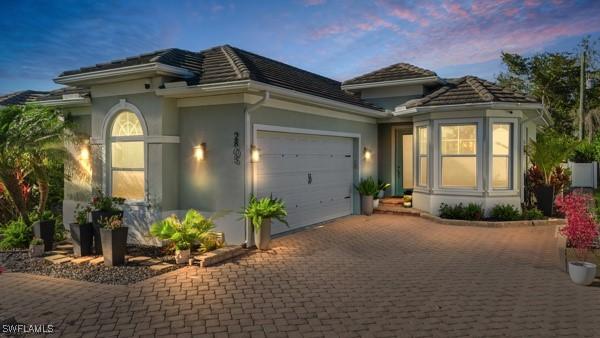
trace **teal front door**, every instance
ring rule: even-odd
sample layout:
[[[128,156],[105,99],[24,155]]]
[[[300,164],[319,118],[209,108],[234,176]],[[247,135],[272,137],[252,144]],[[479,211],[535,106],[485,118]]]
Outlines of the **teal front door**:
[[[403,195],[405,190],[413,188],[413,144],[412,146],[413,138],[412,133],[400,130],[395,130],[394,135],[394,156],[395,159],[394,164],[395,171],[394,184],[394,195],[399,196]]]

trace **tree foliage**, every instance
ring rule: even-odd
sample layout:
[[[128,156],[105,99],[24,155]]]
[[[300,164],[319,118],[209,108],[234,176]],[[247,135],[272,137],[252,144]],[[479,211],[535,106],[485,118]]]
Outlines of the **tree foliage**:
[[[584,51],[586,55],[586,73],[590,76],[600,75],[598,64],[598,50],[595,43],[586,38],[581,43],[577,52],[546,52],[527,57],[517,54],[502,52],[502,60],[507,70],[497,77],[497,82],[502,85],[527,94],[537,98],[545,105],[554,121],[553,128],[560,133],[573,135],[576,130],[575,124],[579,102],[580,82],[580,52]],[[600,125],[600,86],[596,84],[594,88],[585,90],[585,99],[584,120],[588,137],[592,136],[594,132]]]

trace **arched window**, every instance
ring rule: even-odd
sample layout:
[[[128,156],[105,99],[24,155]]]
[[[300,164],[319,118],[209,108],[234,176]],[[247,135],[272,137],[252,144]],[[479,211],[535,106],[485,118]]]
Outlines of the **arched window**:
[[[116,115],[113,122],[110,135],[110,172],[111,192],[112,196],[125,198],[129,201],[143,201],[145,194],[145,156],[144,133],[140,119],[134,113],[127,111],[122,111]]]

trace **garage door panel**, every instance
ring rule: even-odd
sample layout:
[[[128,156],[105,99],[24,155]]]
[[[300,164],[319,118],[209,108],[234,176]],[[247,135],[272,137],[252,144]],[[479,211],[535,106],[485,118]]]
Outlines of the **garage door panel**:
[[[344,216],[352,213],[353,161],[352,155],[353,149],[353,142],[351,138],[272,132],[258,132],[257,139],[258,146],[261,150],[261,161],[256,164],[255,187],[257,195],[261,197],[272,195],[277,198],[282,198],[288,211],[289,227],[274,221],[272,230],[274,234],[338,217]]]

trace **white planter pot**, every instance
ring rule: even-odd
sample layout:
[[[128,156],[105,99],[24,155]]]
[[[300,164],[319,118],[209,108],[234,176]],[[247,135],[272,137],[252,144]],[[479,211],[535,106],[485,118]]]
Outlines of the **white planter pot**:
[[[270,250],[271,232],[271,219],[263,219],[263,222],[258,230],[254,229],[255,243],[259,250]]]
[[[176,250],[175,254],[175,258],[176,264],[186,264],[189,262],[190,256],[190,249],[185,249],[187,250]]]
[[[573,282],[580,285],[591,285],[596,275],[597,265],[592,263],[587,262],[575,261],[571,261],[568,265],[569,274]]]
[[[378,199],[374,199],[373,202],[373,208],[378,208],[380,200]]]

